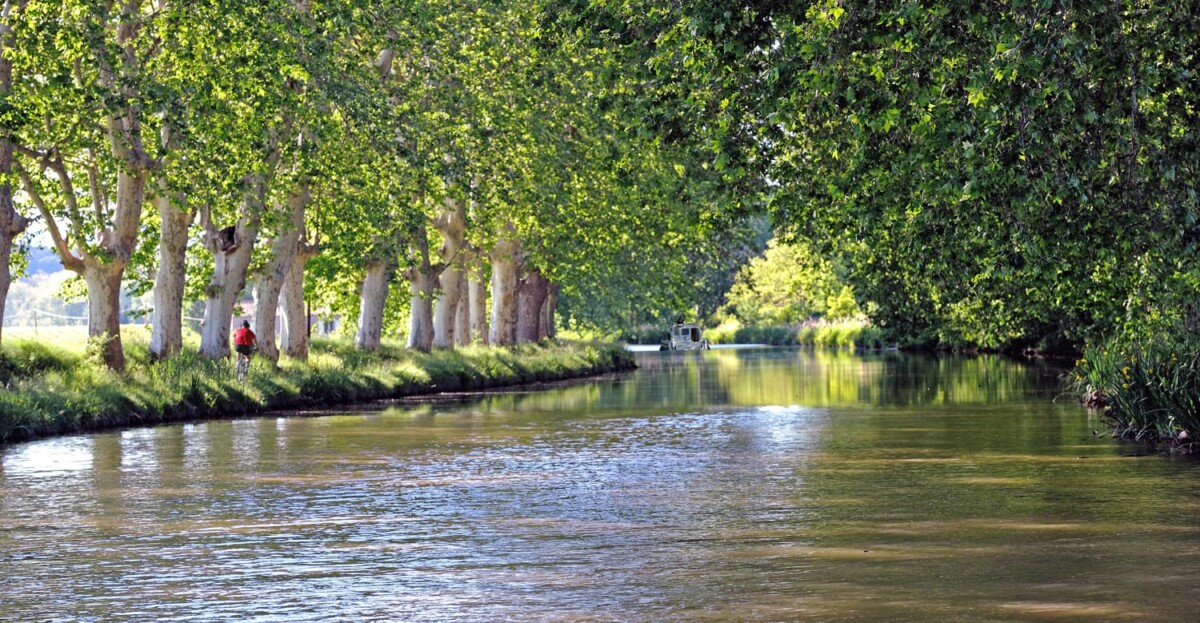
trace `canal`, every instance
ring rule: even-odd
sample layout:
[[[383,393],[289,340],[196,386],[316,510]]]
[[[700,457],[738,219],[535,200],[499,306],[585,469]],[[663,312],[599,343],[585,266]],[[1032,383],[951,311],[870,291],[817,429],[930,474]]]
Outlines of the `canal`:
[[[1110,621],[1193,620],[1200,595],[1200,463],[1148,453],[1107,438],[1103,421],[1060,393],[1062,368],[1003,359],[762,349],[640,354],[638,373],[548,388],[448,397],[331,414],[214,421],[53,439],[0,448],[0,621]]]

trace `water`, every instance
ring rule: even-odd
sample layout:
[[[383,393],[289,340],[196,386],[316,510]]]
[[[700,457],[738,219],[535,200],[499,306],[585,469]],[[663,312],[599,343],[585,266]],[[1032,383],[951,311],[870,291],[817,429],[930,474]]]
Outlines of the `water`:
[[[1057,393],[1059,369],[1002,360],[750,350],[639,354],[642,369],[633,375],[550,389],[475,396],[319,417],[276,417],[190,424],[48,440],[0,449],[0,621],[1110,621],[1193,620],[1200,589],[1200,465],[1141,452],[1105,437],[1102,422]]]

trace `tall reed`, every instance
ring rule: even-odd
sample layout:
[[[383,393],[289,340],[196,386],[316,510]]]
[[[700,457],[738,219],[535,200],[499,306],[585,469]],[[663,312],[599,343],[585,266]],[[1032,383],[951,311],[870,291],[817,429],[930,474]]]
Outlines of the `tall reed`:
[[[1073,389],[1089,406],[1103,410],[1111,422],[1117,435],[1144,441],[1169,440],[1187,450],[1193,449],[1200,433],[1200,340],[1190,335],[1162,335],[1136,340],[1116,340],[1084,349],[1083,357],[1077,361],[1071,384]]]

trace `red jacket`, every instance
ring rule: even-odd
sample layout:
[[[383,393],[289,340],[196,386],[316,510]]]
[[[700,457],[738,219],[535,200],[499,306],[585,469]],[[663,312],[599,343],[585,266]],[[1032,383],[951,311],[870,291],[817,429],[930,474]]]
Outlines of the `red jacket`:
[[[256,336],[249,328],[241,327],[234,332],[234,345],[241,345],[252,346],[255,344]]]

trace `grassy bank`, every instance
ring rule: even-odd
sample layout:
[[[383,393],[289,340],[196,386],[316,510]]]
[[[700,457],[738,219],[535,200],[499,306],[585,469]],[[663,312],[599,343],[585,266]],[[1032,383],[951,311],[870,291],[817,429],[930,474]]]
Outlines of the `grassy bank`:
[[[1165,442],[1185,452],[1200,451],[1200,339],[1185,333],[1181,335],[1165,335],[1149,339],[1134,341],[1115,340],[1096,347],[1086,348],[1081,359],[1076,362],[1072,386],[1087,406],[1102,410],[1109,419],[1117,436],[1154,443]]]
[[[85,352],[27,340],[6,340],[0,359],[0,443],[51,435],[119,426],[252,414],[275,409],[342,404],[378,399],[566,379],[634,368],[632,356],[615,344],[561,342],[504,349],[476,347],[423,354],[388,346],[378,353],[364,353],[343,342],[315,340],[309,362],[284,361],[277,367],[256,359],[246,384],[237,383],[230,361],[208,361],[190,353],[161,363],[149,362],[143,346],[135,342],[130,350],[131,365],[125,373],[113,373],[94,362]]]

